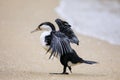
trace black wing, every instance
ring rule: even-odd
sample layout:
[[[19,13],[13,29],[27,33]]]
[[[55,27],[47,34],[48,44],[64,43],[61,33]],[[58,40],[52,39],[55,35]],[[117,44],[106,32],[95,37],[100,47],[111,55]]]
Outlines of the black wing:
[[[52,56],[56,56],[59,55],[60,56],[71,52],[72,50],[72,48],[71,48],[69,39],[65,34],[58,31],[59,32],[53,32],[51,33],[52,37],[50,46],[47,52],[48,53],[51,49],[51,54],[49,58],[49,60]]]
[[[75,44],[79,45],[79,40],[78,39],[71,28],[71,25],[67,22],[60,19],[56,19],[55,21],[57,24],[59,28],[60,32],[64,33],[67,37],[68,35],[68,37],[72,43],[77,43]]]

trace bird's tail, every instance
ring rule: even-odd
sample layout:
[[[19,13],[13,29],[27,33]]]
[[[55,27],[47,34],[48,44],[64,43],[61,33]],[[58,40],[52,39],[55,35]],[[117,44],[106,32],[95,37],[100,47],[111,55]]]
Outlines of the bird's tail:
[[[84,60],[83,63],[89,64],[93,65],[91,64],[97,64],[99,62],[93,61]]]

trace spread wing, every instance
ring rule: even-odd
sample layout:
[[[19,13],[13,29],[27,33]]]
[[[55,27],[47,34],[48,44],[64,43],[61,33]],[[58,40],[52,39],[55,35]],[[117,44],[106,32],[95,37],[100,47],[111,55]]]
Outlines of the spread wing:
[[[57,24],[59,28],[60,32],[64,33],[67,37],[68,35],[68,37],[72,43],[76,43],[78,46],[79,42],[79,41],[75,34],[71,28],[71,25],[67,22],[60,19],[56,19],[55,21]]]
[[[71,52],[72,51],[72,47],[71,49],[69,38],[63,33],[59,32],[53,32],[55,33],[51,33],[52,37],[50,46],[47,52],[48,53],[51,49],[51,54],[49,58],[49,60],[52,56],[56,56],[59,55],[60,56]]]

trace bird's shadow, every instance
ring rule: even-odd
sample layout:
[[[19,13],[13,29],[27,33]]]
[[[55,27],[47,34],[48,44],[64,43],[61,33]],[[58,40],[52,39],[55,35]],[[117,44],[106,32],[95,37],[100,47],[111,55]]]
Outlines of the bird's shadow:
[[[39,75],[43,76],[54,75],[60,76],[64,76],[67,75],[73,77],[101,77],[108,76],[106,74],[102,73],[71,73],[67,74],[57,73],[52,73],[42,72],[38,72],[34,71],[36,72],[32,71],[15,71],[16,75],[21,75],[19,74],[23,75],[27,75],[25,74],[32,76],[41,76]],[[9,75],[11,75],[10,73]]]
[[[69,72],[68,74],[58,73],[48,73],[51,75],[69,75]]]
[[[89,73],[72,73],[68,74],[56,73],[48,73],[51,75],[68,75],[73,76],[77,76],[81,77],[79,76],[84,77],[100,77],[107,76],[106,74],[102,74],[98,73],[100,74],[94,73],[89,74],[91,73],[87,74]]]

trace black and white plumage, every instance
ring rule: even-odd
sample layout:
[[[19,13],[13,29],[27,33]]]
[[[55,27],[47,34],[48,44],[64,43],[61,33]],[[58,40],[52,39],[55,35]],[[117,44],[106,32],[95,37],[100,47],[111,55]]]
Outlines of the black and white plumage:
[[[76,64],[81,63],[91,64],[98,63],[94,61],[90,61],[84,60],[78,56],[75,50],[71,48],[70,42],[78,44],[79,42],[78,38],[76,36],[70,27],[68,26],[69,24],[67,23],[67,27],[64,23],[60,22],[61,25],[58,24],[60,23],[56,21],[58,20],[55,20],[59,27],[59,31],[56,31],[55,27],[52,23],[48,22],[41,23],[34,31],[31,32],[34,32],[40,30],[44,31],[41,35],[40,39],[43,47],[47,50],[47,54],[48,52],[50,53],[50,57],[48,58],[54,57],[58,57],[56,58],[60,59],[60,61],[63,66],[63,70],[62,74],[69,74],[66,71],[67,66],[70,71],[71,73],[72,71],[71,65],[72,66]],[[43,26],[43,25],[47,25],[48,26]],[[67,33],[65,32],[69,32]],[[67,30],[64,30],[65,29]],[[70,32],[70,35],[69,33]]]
[[[51,32],[51,38],[52,36],[51,41],[51,43],[49,48],[47,52],[50,52],[48,51],[52,50],[51,54],[49,58],[51,58],[51,56],[59,55],[61,58],[61,55],[65,54],[70,53],[72,49],[70,45],[70,41],[68,37],[63,33],[62,33],[59,31],[55,32]]]

